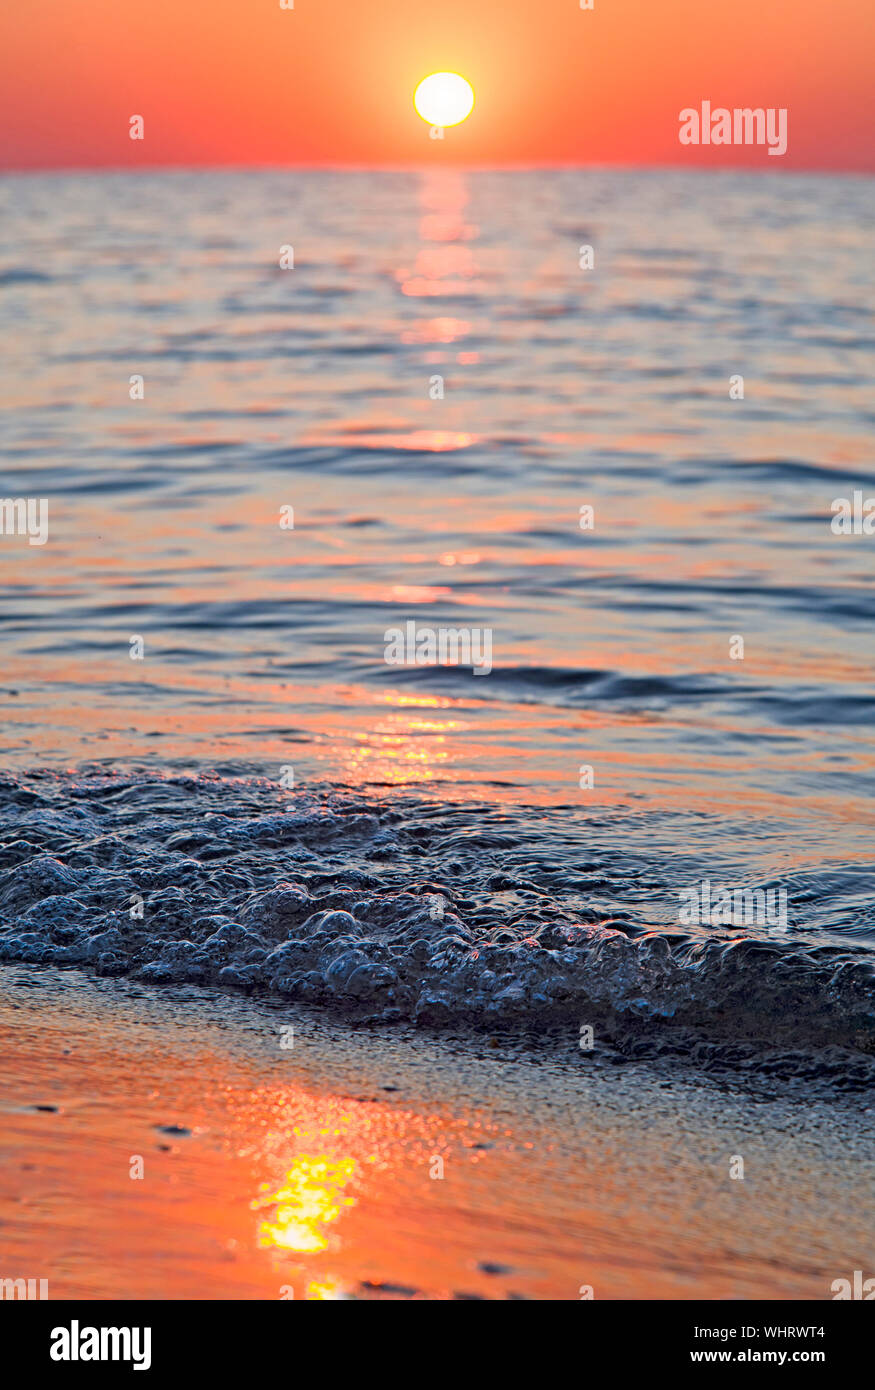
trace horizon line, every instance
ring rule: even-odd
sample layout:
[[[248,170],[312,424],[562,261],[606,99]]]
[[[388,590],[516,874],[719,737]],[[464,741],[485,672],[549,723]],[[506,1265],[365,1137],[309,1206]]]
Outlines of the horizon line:
[[[749,165],[663,164],[638,164],[633,162],[585,163],[574,162],[501,164],[477,163],[404,164],[360,163],[278,163],[269,161],[254,163],[164,163],[133,165],[95,164],[0,166],[0,176],[79,175],[123,175],[144,173],[293,172],[326,173],[431,173],[445,171],[464,173],[611,172],[759,175],[777,175],[782,178],[804,176],[873,179],[875,169],[770,166]]]

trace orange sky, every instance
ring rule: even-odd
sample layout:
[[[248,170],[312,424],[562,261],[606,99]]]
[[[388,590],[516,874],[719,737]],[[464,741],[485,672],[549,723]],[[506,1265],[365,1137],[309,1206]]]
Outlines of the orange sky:
[[[397,165],[443,162],[488,165],[619,163],[875,170],[874,0],[594,0],[594,11],[580,11],[577,0],[295,0],[294,11],[283,11],[276,0],[35,0],[5,6],[0,21],[3,79],[0,85],[0,168],[254,164]],[[715,106],[788,107],[789,148],[783,159],[768,157],[765,147],[680,147],[677,113],[705,98]],[[412,107],[412,92],[423,75],[440,68],[459,71],[473,84],[478,101],[468,121],[434,142]],[[145,116],[146,140],[128,139],[128,117]]]

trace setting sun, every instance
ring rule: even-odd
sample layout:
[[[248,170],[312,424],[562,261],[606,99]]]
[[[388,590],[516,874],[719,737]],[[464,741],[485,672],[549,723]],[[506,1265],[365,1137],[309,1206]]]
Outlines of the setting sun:
[[[426,77],[418,86],[414,95],[414,105],[419,115],[430,125],[444,127],[459,124],[470,114],[474,104],[474,93],[470,84],[458,74],[447,72],[439,72]]]

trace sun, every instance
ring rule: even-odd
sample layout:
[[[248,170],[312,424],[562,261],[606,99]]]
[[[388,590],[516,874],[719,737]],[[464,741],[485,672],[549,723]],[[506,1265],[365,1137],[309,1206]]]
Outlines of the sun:
[[[422,80],[414,93],[414,105],[421,118],[431,126],[446,127],[458,124],[467,118],[474,106],[474,93],[470,84],[460,75],[449,72],[436,72]]]

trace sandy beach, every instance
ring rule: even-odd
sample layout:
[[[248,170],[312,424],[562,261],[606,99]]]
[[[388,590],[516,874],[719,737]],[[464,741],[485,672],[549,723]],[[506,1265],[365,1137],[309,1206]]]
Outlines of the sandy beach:
[[[861,1137],[872,1119],[866,1099],[849,1097],[833,1104],[747,1093],[687,1075],[679,1063],[615,1065],[593,1054],[563,1055],[500,1036],[461,1040],[426,1032],[353,1028],[288,1004],[279,1007],[204,990],[159,989],[65,971],[6,966],[0,972],[2,1275],[49,1279],[49,1298],[337,1299],[341,1298],[514,1299],[624,1299],[827,1299],[832,1280],[867,1264],[873,1200]],[[730,1179],[730,1163],[742,1157],[745,1178]]]

